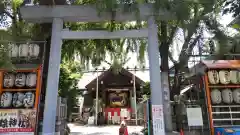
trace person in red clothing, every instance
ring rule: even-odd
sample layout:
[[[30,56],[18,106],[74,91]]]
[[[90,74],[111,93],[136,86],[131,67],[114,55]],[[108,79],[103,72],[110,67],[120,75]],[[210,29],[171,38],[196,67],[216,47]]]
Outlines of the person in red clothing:
[[[128,131],[125,121],[122,121],[120,125],[119,131],[119,135],[128,135]]]

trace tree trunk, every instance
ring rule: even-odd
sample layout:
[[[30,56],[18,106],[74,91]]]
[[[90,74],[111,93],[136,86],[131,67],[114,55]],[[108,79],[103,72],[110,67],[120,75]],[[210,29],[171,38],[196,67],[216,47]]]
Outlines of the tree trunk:
[[[179,75],[180,72],[179,67],[178,65],[174,65],[174,71],[175,69],[174,74],[174,81],[173,85],[171,89],[171,97],[170,95],[172,101],[173,99],[174,101],[174,95],[179,95],[180,94],[180,90],[181,78]]]
[[[174,96],[176,95],[180,95],[181,83],[181,77],[179,75],[180,70],[178,65],[174,65],[175,72],[174,73],[174,81],[173,85],[171,89],[171,100],[174,100]],[[175,105],[175,110],[174,108],[175,113],[174,113],[176,116],[176,127],[177,131],[181,131],[180,130],[182,127],[182,123],[181,125],[182,119],[182,117],[179,111],[179,108],[180,104],[178,103],[176,104]]]
[[[167,41],[168,40],[167,31],[167,23],[163,21],[161,23],[161,37],[163,37],[159,40],[163,40],[161,42],[160,50],[161,62],[161,79],[162,83],[163,99],[163,110],[165,121],[165,128],[167,132],[172,132],[173,129],[172,124],[172,117],[170,101],[170,97],[169,82],[169,66],[168,61],[169,45]]]

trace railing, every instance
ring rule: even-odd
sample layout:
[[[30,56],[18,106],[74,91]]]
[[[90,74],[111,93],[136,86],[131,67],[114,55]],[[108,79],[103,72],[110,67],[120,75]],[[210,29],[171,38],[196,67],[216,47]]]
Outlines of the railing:
[[[240,105],[215,105],[217,106],[212,106],[212,110],[213,124],[214,127],[225,127],[240,126]]]
[[[58,100],[57,110],[57,114],[56,117],[57,115],[57,120],[61,120],[65,119],[66,121],[67,117],[67,100],[64,98],[59,97]]]

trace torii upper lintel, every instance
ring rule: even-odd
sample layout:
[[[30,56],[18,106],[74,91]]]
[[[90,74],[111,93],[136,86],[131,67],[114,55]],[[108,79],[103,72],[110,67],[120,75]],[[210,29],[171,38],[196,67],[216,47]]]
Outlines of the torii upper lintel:
[[[128,21],[143,20],[147,20],[149,16],[158,16],[159,19],[164,20],[172,20],[177,18],[172,13],[160,9],[158,13],[154,13],[153,5],[151,4],[138,4],[139,14],[137,16],[135,11],[129,12],[124,12],[122,8],[117,9],[116,12],[115,18],[112,18],[112,17],[111,13],[106,12],[102,12],[100,16],[98,11],[96,7],[97,6],[89,5],[67,5],[45,6],[25,6],[20,8],[20,11],[24,20],[28,22],[37,23],[43,23],[52,22],[54,17],[55,18],[59,18],[63,19],[64,22],[102,22],[114,19],[116,21],[121,22]]]

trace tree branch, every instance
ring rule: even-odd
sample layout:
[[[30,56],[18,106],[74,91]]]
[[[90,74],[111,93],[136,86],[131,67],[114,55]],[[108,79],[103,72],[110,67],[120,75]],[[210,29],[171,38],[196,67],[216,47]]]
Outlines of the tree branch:
[[[172,28],[172,30],[170,35],[168,39],[168,45],[169,47],[171,43],[172,44],[177,30],[177,26],[172,26],[171,30]],[[171,52],[168,50],[169,52],[168,51],[169,56],[168,56],[170,60],[175,64],[173,65],[177,64],[177,61],[175,60],[174,59]]]
[[[193,34],[197,32],[197,28],[199,28],[197,26],[200,21],[201,20],[197,20],[197,21],[192,22],[192,25],[191,23],[189,28],[187,28],[188,32],[188,34],[186,38],[184,39],[184,43],[181,50],[179,58],[179,61],[182,61],[182,59],[183,61],[182,56],[183,58],[189,46],[189,43],[192,38],[193,35],[195,35]]]
[[[194,40],[189,46],[189,47],[187,51],[188,57],[191,53],[192,54],[193,49],[198,41],[201,37],[203,35],[198,35]]]
[[[20,10],[20,7],[17,8],[17,13],[19,17],[19,21],[22,22],[23,20]]]
[[[179,64],[182,65],[186,65],[188,61],[190,56],[192,53],[193,49],[198,41],[201,37],[203,35],[198,35],[194,40],[194,41],[189,44],[188,43],[188,47],[187,50],[182,53],[181,58],[179,58]]]
[[[169,51],[168,55],[169,53],[169,56],[168,56],[170,60],[175,64],[173,65],[177,64],[177,61],[175,60],[174,59],[171,52]]]
[[[3,13],[4,13],[12,19],[14,19],[14,15],[13,17],[8,11],[4,10]]]
[[[103,60],[103,62],[104,62],[110,66],[113,65],[111,63],[106,60]]]

